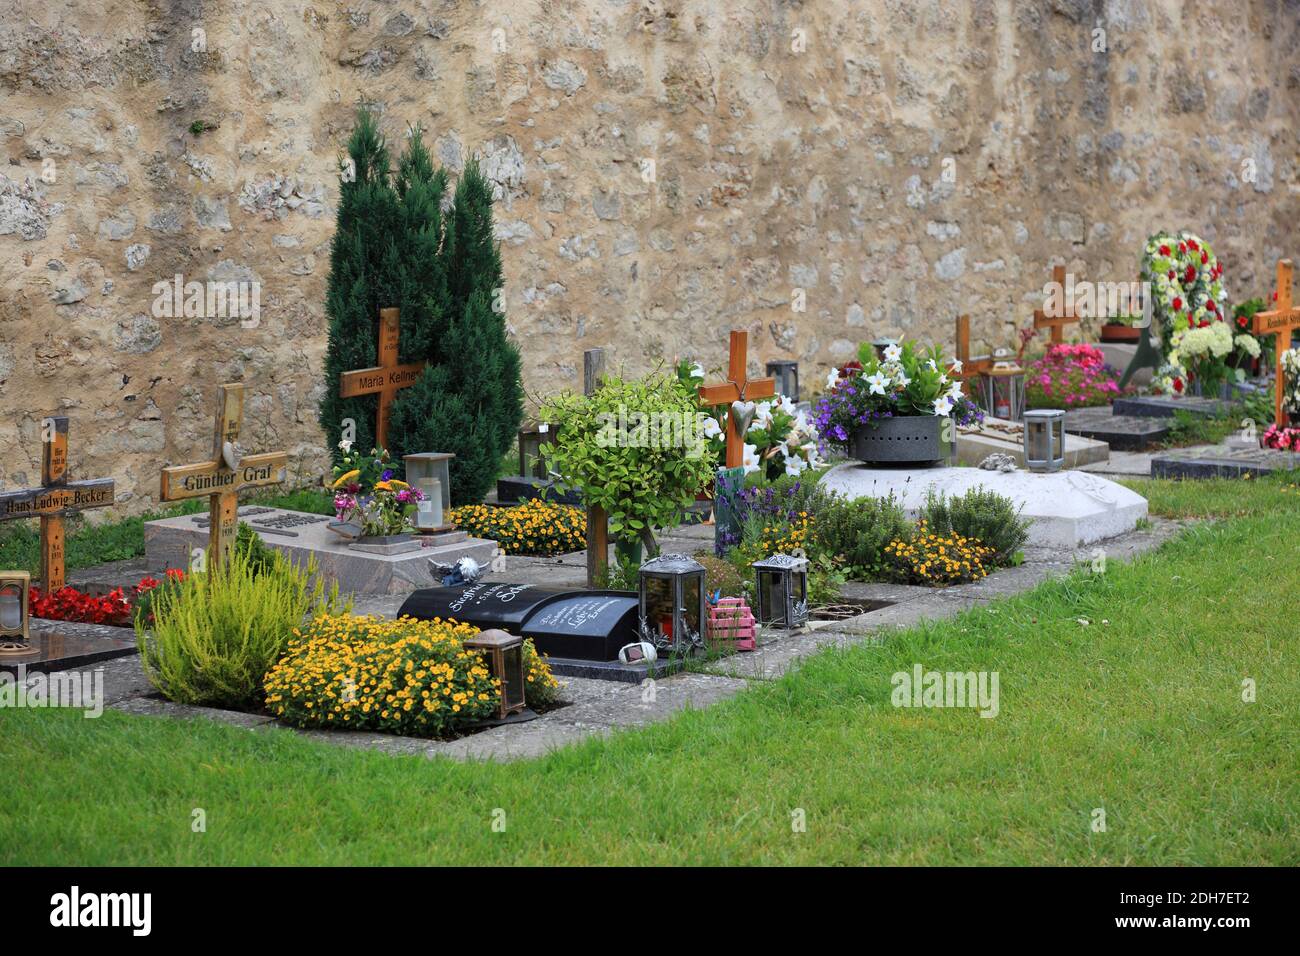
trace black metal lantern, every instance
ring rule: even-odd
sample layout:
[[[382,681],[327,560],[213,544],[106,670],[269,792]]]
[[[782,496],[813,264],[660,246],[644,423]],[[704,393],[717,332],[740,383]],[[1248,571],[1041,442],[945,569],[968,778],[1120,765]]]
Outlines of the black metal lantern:
[[[25,654],[31,649],[29,627],[29,604],[30,574],[26,571],[0,572],[0,654]]]
[[[529,422],[519,429],[518,435],[519,457],[519,475],[542,479],[547,478],[545,464],[541,454],[541,446],[554,440],[555,435],[547,423]]]
[[[1057,409],[1035,409],[1024,412],[1024,455],[1026,468],[1034,472],[1052,472],[1060,470],[1064,466],[1065,454],[1064,445],[1065,435],[1064,430],[1065,412]]]
[[[501,694],[498,716],[502,720],[511,714],[525,710],[526,705],[523,648],[523,638],[499,629],[488,629],[464,641],[464,649],[482,652],[489,660],[489,669],[500,685]]]
[[[658,650],[678,654],[704,647],[704,624],[706,617],[705,567],[684,554],[663,554],[643,564],[639,572],[639,626],[642,639],[654,645]]]
[[[797,403],[799,398],[798,362],[791,360],[773,360],[766,363],[766,374],[775,379],[776,394],[788,396],[791,401]]]
[[[757,576],[756,614],[759,624],[791,629],[803,626],[808,621],[807,588],[808,559],[782,554],[776,554],[752,564]]]

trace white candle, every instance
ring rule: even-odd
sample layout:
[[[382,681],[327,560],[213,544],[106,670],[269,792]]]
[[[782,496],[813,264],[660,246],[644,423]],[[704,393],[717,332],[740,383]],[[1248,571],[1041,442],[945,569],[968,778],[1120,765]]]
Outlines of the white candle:
[[[0,594],[0,628],[14,632],[22,627],[22,610],[18,595],[10,591]]]

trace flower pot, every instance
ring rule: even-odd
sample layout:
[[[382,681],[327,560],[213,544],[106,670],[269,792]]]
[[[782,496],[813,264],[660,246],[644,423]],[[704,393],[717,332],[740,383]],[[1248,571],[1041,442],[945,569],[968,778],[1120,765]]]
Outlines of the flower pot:
[[[874,424],[860,425],[853,430],[849,451],[852,457],[868,464],[909,465],[927,465],[935,463],[946,457],[948,451],[941,439],[941,427],[946,419],[939,416],[898,416],[878,420]]]
[[[1100,336],[1102,343],[1137,343],[1142,335],[1140,328],[1119,324],[1108,324],[1101,325]]]

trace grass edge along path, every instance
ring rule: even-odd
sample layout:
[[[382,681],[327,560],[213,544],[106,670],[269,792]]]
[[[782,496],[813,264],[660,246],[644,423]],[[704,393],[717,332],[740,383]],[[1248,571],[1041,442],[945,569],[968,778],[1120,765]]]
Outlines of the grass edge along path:
[[[538,760],[501,765],[391,756],[318,744],[285,731],[252,732],[201,721],[175,721],[109,712],[95,721],[68,712],[0,710],[0,800],[16,811],[0,817],[0,861],[8,863],[116,864],[149,863],[625,863],[1295,864],[1300,861],[1300,781],[1295,772],[1300,630],[1290,602],[1300,583],[1294,559],[1300,515],[1267,502],[1279,489],[1230,485],[1219,506],[1266,513],[1193,527],[1159,550],[1095,576],[1083,571],[945,621],[914,626],[881,644],[826,650],[778,681],[757,684],[727,702],[661,724],[579,744]],[[918,664],[933,670],[999,671],[1000,714],[984,720],[974,710],[894,708],[890,676]],[[195,808],[206,812],[207,832],[190,830]],[[1258,686],[1254,704],[1241,700],[1245,677]],[[1106,831],[1093,831],[1098,810],[1105,811]]]

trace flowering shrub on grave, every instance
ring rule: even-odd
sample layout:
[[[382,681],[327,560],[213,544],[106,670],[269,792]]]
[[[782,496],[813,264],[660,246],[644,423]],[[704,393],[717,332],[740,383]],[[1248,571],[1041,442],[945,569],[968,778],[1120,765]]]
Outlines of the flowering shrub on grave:
[[[1276,423],[1268,425],[1261,438],[1262,447],[1296,452],[1300,452],[1300,428],[1294,427],[1287,427],[1279,428]]]
[[[146,575],[128,590],[124,588],[113,588],[107,595],[99,596],[83,593],[70,585],[46,594],[38,587],[32,586],[29,591],[29,608],[31,617],[72,622],[103,624],[114,626],[130,626],[134,614],[146,610],[148,602],[146,596],[163,582],[158,579]],[[184,572],[173,569],[167,571],[167,580],[184,580]]]
[[[948,372],[961,372],[960,362],[954,362],[946,371],[940,367],[941,355],[938,348],[923,349],[912,341],[887,346],[882,357],[878,357],[872,343],[862,343],[859,348],[859,360],[846,365],[828,375],[827,392],[816,406],[814,423],[820,435],[828,441],[846,447],[856,428],[896,416],[934,416],[953,419],[957,425],[983,419],[977,407],[964,396],[961,381],[950,380]]]
[[[493,507],[485,505],[470,505],[452,509],[448,519],[459,528],[477,537],[495,540],[506,554],[547,557],[582,550],[586,545],[586,515],[582,508],[550,502],[540,499],[532,499],[514,507]]]
[[[463,646],[479,629],[467,624],[442,620],[418,621],[408,617],[393,620],[344,614],[319,616],[291,640],[286,654],[266,673],[265,686],[267,706],[275,716],[294,726],[370,730],[417,736],[443,736],[497,713],[501,692],[482,655]],[[525,697],[530,706],[551,702],[559,686],[529,640],[525,642]]]
[[[771,399],[755,402],[755,414],[744,435],[742,464],[746,475],[761,471],[764,478],[774,479],[782,475],[797,476],[806,470],[824,467],[821,439],[817,428],[788,396],[778,395]],[[725,404],[700,414],[700,426],[707,444],[707,452],[718,468],[725,466],[726,434],[726,416],[732,413]],[[677,379],[682,388],[693,397],[705,380],[705,370],[699,363],[691,364],[683,360],[676,367]]]
[[[408,533],[412,527],[411,516],[418,501],[423,500],[423,493],[394,477],[388,450],[372,449],[370,454],[365,456],[351,450],[351,441],[339,441],[339,448],[344,452],[338,465],[334,466],[331,488],[335,492],[334,505],[337,518],[343,521],[356,521],[361,525],[365,536],[387,536]]]
[[[1026,400],[1029,407],[1066,409],[1110,404],[1120,393],[1118,371],[1106,364],[1101,350],[1089,344],[1056,344],[1049,347],[1043,357],[1030,363],[1026,370],[1025,382]]]
[[[918,521],[915,534],[909,539],[896,539],[885,547],[885,559],[907,583],[939,586],[970,582],[985,577],[994,557],[994,552],[976,539],[963,537],[953,532],[941,534],[929,531],[926,520]]]

